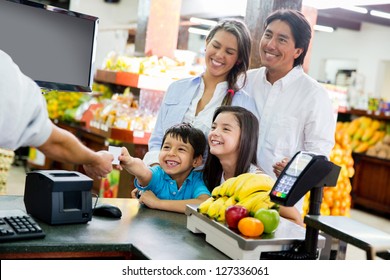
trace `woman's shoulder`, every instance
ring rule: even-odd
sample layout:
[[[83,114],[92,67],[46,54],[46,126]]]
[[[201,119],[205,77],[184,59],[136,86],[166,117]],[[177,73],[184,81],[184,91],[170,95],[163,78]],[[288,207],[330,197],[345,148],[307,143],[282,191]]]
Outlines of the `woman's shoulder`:
[[[201,76],[194,76],[192,77],[182,78],[182,79],[172,82],[168,88],[181,87],[186,86],[186,87],[191,85],[192,84],[196,84],[200,83]]]
[[[182,93],[185,93],[191,91],[191,89],[196,89],[200,82],[200,77],[188,77],[190,78],[185,78],[172,82],[168,87],[165,95],[165,99],[168,100],[173,100],[177,99],[181,97],[185,97],[186,95]]]

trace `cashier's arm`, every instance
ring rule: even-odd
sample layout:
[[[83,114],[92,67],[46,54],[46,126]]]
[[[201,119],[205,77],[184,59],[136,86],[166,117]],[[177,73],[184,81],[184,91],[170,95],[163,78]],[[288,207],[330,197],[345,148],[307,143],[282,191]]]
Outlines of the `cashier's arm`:
[[[141,194],[141,195],[139,199],[139,202],[144,204],[150,208],[181,213],[185,213],[187,203],[188,204],[199,204],[209,198],[209,196],[205,194],[201,195],[195,199],[181,200],[162,200],[156,197],[154,193],[151,191],[146,191]]]
[[[113,156],[106,151],[95,152],[82,144],[78,139],[78,138],[71,133],[65,130],[60,128],[53,124],[53,129],[51,134],[45,143],[37,148],[48,157],[56,161],[77,164],[82,164],[87,175],[93,178],[100,178],[105,176],[112,171],[112,166]]]

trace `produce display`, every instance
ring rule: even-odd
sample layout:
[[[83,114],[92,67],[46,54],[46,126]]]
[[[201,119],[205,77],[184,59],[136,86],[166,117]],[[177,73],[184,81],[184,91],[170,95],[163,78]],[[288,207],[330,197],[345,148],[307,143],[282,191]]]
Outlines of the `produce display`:
[[[350,122],[338,123],[336,130],[336,140],[344,137],[345,133],[348,135],[351,142],[350,144],[353,152],[358,153],[364,153],[371,147],[383,139],[386,134],[390,134],[390,124],[386,124],[386,122],[373,119],[369,117],[363,116],[353,120]]]
[[[4,149],[0,148],[0,194],[5,194],[6,192],[7,178],[8,178],[9,170],[10,169],[14,159],[14,151]]]
[[[46,100],[49,117],[52,119],[64,120],[73,121],[76,119],[77,109],[82,104],[90,100],[91,98],[90,96],[81,92],[63,92],[55,90],[45,92],[44,96]]]
[[[320,212],[321,215],[344,216],[350,216],[351,196],[350,194],[352,189],[350,178],[354,176],[354,161],[352,157],[351,135],[348,133],[349,123],[338,122],[336,126],[335,140],[336,142],[334,147],[331,152],[329,157],[331,162],[341,167],[341,170],[335,187],[324,187],[323,192],[323,197]],[[303,213],[305,216],[308,212],[310,195],[310,191],[305,197],[303,208]]]
[[[119,55],[114,52],[112,52],[107,55],[103,64],[103,70],[107,70],[121,72],[128,72],[140,74],[157,77],[163,77],[171,79],[180,79],[198,74],[204,71],[202,67],[193,66],[192,63],[188,63],[188,58],[181,58],[177,56],[173,59],[165,56],[160,58],[156,55],[141,57],[134,57]]]
[[[383,159],[387,159],[390,160],[390,132],[388,132],[381,141],[377,142],[374,146],[371,147],[367,150],[366,155],[376,157]],[[389,128],[390,126],[390,125],[388,126]]]
[[[225,224],[233,230],[238,230],[242,234],[249,237],[255,237],[259,236],[263,233],[271,233],[276,230],[279,223],[279,217],[278,206],[270,200],[269,194],[275,182],[271,177],[265,174],[259,174],[245,173],[235,177],[231,178],[227,180],[222,184],[214,189],[210,198],[199,205],[197,209],[198,212],[218,222]]]
[[[106,128],[117,128],[135,131],[135,130],[147,132],[151,132],[153,131],[156,119],[156,114],[140,108],[138,101],[134,97],[134,96],[127,87],[123,94],[114,94],[111,99],[106,99],[101,102],[102,106],[93,111],[93,119],[91,122],[91,126],[101,129],[106,130]]]

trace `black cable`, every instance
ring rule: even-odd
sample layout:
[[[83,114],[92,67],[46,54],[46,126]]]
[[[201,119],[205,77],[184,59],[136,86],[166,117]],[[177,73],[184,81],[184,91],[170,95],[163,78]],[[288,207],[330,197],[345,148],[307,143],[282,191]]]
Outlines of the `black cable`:
[[[98,194],[94,193],[92,193],[92,197],[93,195],[96,199],[95,202],[93,206],[93,209],[95,209],[99,198]]]

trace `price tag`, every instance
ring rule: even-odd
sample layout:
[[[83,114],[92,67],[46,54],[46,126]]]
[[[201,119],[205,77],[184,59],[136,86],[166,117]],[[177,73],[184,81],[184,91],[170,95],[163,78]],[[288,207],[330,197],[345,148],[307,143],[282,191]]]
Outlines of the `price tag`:
[[[140,130],[134,130],[133,133],[133,137],[142,138],[143,138],[145,134],[144,131]]]

